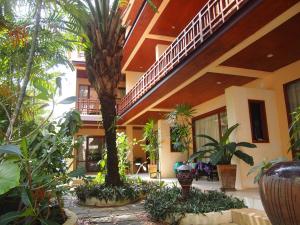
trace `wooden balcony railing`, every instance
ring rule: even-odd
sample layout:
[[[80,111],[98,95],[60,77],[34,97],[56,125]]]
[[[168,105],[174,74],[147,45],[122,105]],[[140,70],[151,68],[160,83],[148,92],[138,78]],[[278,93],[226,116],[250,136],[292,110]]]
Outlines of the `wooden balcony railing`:
[[[121,115],[135,103],[140,98],[164,77],[179,63],[209,37],[215,31],[237,11],[239,10],[241,6],[249,0],[209,0],[198,13],[160,57],[142,76],[132,89],[122,99],[118,106],[118,114]]]
[[[91,99],[79,98],[78,97],[76,105],[77,109],[80,113],[80,114],[89,115],[96,115],[100,114],[100,105],[99,100],[95,99]]]

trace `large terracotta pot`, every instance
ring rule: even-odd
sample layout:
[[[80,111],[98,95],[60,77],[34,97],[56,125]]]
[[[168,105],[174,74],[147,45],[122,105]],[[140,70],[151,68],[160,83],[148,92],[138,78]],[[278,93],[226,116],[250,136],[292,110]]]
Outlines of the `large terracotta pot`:
[[[221,190],[224,191],[233,191],[237,189],[235,189],[236,175],[236,165],[217,165],[217,169],[220,183],[221,183]]]
[[[289,162],[281,162],[276,164],[264,173],[259,182],[259,190],[262,202],[265,210],[272,224],[273,225],[300,225],[300,161],[291,161]]]
[[[148,164],[148,171],[150,178],[157,178],[157,165],[155,164]]]

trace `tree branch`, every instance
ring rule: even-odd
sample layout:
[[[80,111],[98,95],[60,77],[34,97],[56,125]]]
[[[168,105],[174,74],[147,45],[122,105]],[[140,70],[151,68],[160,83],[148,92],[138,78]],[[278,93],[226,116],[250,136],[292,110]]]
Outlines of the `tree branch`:
[[[29,56],[27,62],[25,74],[21,89],[20,94],[17,101],[16,107],[11,118],[10,123],[7,129],[6,134],[6,138],[8,142],[10,142],[12,138],[12,134],[13,128],[18,117],[19,116],[26,92],[27,87],[30,79],[30,76],[33,64],[33,61],[36,49],[38,38],[39,26],[41,17],[42,1],[44,0],[39,0],[41,1],[37,1],[37,12],[35,22],[35,28],[32,39],[32,44],[30,49]]]

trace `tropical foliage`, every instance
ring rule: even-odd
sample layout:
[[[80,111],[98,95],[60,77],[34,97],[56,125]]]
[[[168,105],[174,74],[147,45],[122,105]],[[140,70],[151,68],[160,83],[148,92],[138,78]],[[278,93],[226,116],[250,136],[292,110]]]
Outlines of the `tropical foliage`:
[[[116,104],[116,99],[119,82],[124,75],[121,72],[121,62],[123,55],[123,48],[125,43],[126,25],[122,20],[123,16],[129,1],[121,0],[94,0],[93,2],[89,0],[60,0],[59,3],[64,10],[69,13],[69,29],[77,33],[82,39],[82,47],[85,53],[86,65],[89,81],[96,91],[101,105],[101,111],[107,147],[107,170],[106,183],[110,185],[121,185],[122,183],[118,170],[118,156],[116,144],[116,128],[115,124],[117,119]],[[156,9],[151,0],[147,0],[152,8]]]
[[[144,144],[141,144],[142,149],[147,153],[149,154],[150,165],[151,164],[156,164],[157,161],[159,156],[158,151],[158,134],[156,129],[155,128],[155,124],[154,120],[150,119],[145,125],[143,129],[143,137],[142,142],[143,140]]]
[[[190,192],[190,197],[186,201],[182,201],[181,193],[181,189],[177,187],[169,187],[165,187],[157,190],[152,191],[147,197],[144,205],[145,209],[150,215],[152,219],[159,221],[163,221],[168,217],[174,220],[172,224],[178,224],[176,220],[181,218],[174,218],[175,214],[182,216],[187,213],[191,213],[200,214],[212,212],[217,212],[230,209],[239,208],[246,208],[245,203],[237,198],[230,197],[223,193],[214,191],[203,192],[197,189],[192,188]]]
[[[130,163],[128,160],[129,151],[131,150],[136,143],[136,142],[135,138],[131,143],[128,139],[127,135],[123,132],[118,132],[117,135],[117,146],[118,156],[119,164],[118,162],[119,169],[119,173],[123,182],[127,180],[126,174],[127,174],[130,167]],[[99,161],[99,171],[93,182],[98,184],[102,184],[105,182],[105,178],[107,174],[107,153],[106,148],[103,154],[103,158]]]
[[[1,141],[10,142],[19,140],[25,135],[28,130],[34,130],[39,122],[43,121],[43,116],[46,108],[52,100],[60,87],[62,74],[54,67],[60,64],[65,65],[70,65],[66,52],[73,49],[73,43],[70,36],[63,32],[59,28],[63,16],[62,12],[58,10],[54,11],[51,6],[43,1],[28,2],[15,0],[16,1],[1,0],[0,5],[2,22],[5,23],[0,32],[0,38],[1,42],[0,49],[1,54],[0,63],[0,136]]]
[[[238,142],[238,143],[230,141],[229,138],[232,133],[240,124],[235,124],[226,130],[222,136],[219,141],[207,135],[202,134],[198,137],[207,138],[209,142],[202,147],[207,147],[210,149],[200,150],[192,155],[188,160],[191,161],[196,158],[201,158],[205,157],[209,154],[210,161],[213,165],[222,164],[231,164],[231,160],[234,155],[246,163],[252,166],[254,165],[253,157],[244,152],[239,149],[240,147],[247,148],[256,148],[256,145],[251,143],[245,142]]]
[[[20,224],[44,224],[51,223],[51,215],[53,207],[57,209],[61,218],[65,218],[62,208],[62,194],[68,190],[68,186],[63,185],[68,183],[72,176],[80,176],[86,171],[80,170],[72,173],[68,173],[69,166],[67,160],[72,158],[73,149],[77,147],[81,143],[73,142],[73,135],[77,132],[80,125],[80,117],[78,111],[71,111],[65,115],[65,117],[56,124],[56,122],[49,123],[46,127],[40,130],[32,136],[22,139],[20,146],[12,145],[4,145],[0,147],[0,153],[2,153],[0,159],[0,195],[1,202],[5,202],[9,199],[13,199],[17,201],[12,211],[5,211],[6,208],[2,208],[3,214],[0,218],[0,224],[6,224],[14,221]]]
[[[192,128],[191,119],[194,113],[194,111],[190,105],[184,104],[178,104],[180,105],[176,105],[175,109],[167,115],[167,120],[168,120],[171,127],[171,142],[173,147],[175,151],[183,152],[187,151],[188,155],[189,154],[189,150],[191,146],[192,140],[192,134],[191,132]]]
[[[161,188],[163,185],[163,183],[155,182],[147,182],[140,179],[128,179],[122,187],[110,186],[103,184],[99,184],[91,183],[77,187],[75,191],[78,199],[83,202],[88,198],[94,197],[100,200],[111,201],[131,200],[131,201],[139,199],[147,194],[151,191]]]

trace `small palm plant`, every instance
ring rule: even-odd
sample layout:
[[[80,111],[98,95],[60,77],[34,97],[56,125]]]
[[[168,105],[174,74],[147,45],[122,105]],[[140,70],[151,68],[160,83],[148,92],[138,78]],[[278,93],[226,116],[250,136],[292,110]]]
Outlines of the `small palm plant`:
[[[253,157],[239,150],[239,147],[254,148],[256,148],[256,145],[251,143],[245,142],[238,142],[238,143],[229,141],[229,138],[231,134],[239,125],[240,124],[236,124],[227,129],[220,139],[220,141],[218,141],[211,137],[203,134],[199,135],[199,137],[207,138],[210,141],[202,147],[206,147],[210,148],[206,150],[201,150],[193,154],[189,159],[189,161],[191,161],[197,158],[202,158],[208,155],[210,156],[210,162],[214,165],[220,164],[221,165],[227,165],[231,164],[231,160],[233,156],[235,156],[242,160],[246,163],[252,166],[254,165]]]
[[[154,120],[149,120],[145,125],[144,127],[143,140],[147,144],[142,144],[141,146],[145,152],[149,154],[150,165],[151,164],[156,164],[156,162],[158,159],[158,141],[157,132],[155,129],[155,125]]]
[[[189,153],[189,151],[192,141],[192,136],[191,132],[192,128],[191,119],[194,113],[194,111],[190,105],[184,104],[178,104],[180,105],[176,105],[175,109],[166,116],[171,128],[171,141],[174,149],[180,152],[185,152]]]

